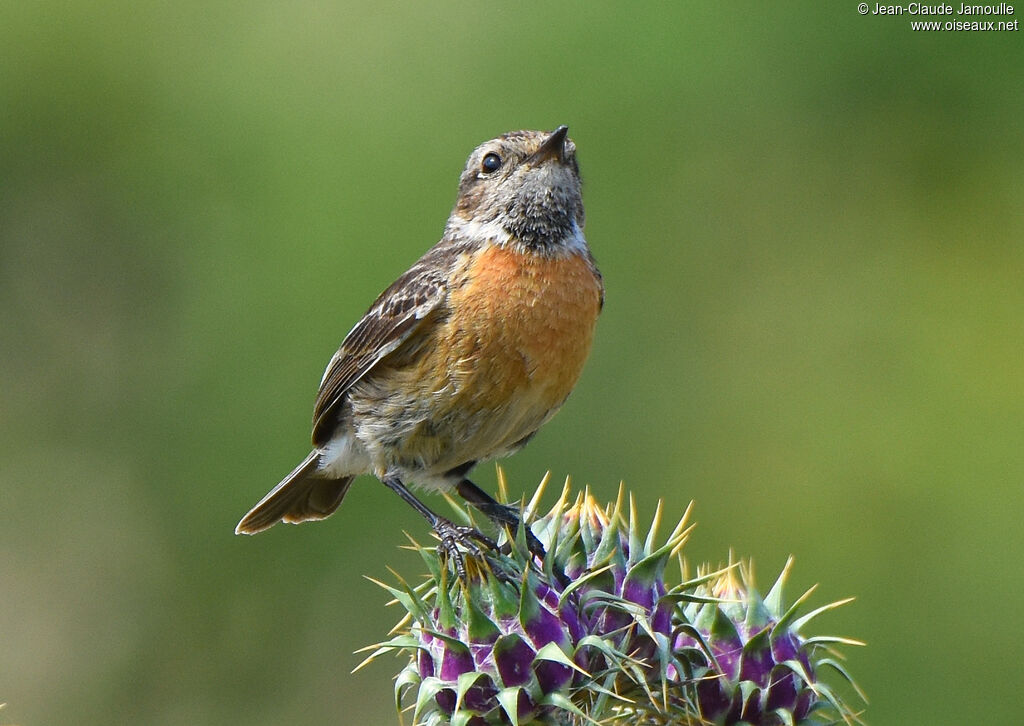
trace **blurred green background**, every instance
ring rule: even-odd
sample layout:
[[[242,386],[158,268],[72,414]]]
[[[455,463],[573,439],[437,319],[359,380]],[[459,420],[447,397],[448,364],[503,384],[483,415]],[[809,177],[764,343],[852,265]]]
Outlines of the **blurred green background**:
[[[566,408],[523,452],[504,463],[514,488],[528,491],[548,469],[611,498],[622,478],[648,515],[659,497],[677,514],[694,498],[699,526],[687,550],[693,562],[750,554],[767,585],[791,552],[797,559],[792,595],[819,581],[815,604],[855,594],[858,602],[819,620],[818,629],[865,639],[848,664],[871,698],[870,724],[1013,723],[1024,642],[1024,494],[1024,69],[1021,33],[912,33],[907,18],[861,17],[853,3],[716,4],[203,2],[174,2],[5,2],[0,7],[0,697],[0,724],[394,724],[391,677],[402,664],[386,659],[352,676],[356,648],[380,639],[398,616],[367,576],[420,572],[415,556],[399,551],[404,529],[426,540],[425,523],[379,484],[362,479],[331,521],[243,538],[231,534],[237,519],[307,452],[310,408],[325,363],[371,299],[440,236],[465,158],[475,144],[509,129],[570,125],[584,173],[588,238],[607,280],[607,301],[591,360]],[[488,463],[473,478],[493,490],[496,470]]]

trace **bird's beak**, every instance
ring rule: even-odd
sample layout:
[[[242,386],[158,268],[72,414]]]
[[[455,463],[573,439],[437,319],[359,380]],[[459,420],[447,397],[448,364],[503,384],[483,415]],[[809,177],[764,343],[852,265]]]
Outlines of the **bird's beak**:
[[[568,132],[568,128],[565,124],[555,130],[541,145],[531,157],[531,161],[538,163],[553,158],[559,161],[564,161],[565,155],[565,141]]]

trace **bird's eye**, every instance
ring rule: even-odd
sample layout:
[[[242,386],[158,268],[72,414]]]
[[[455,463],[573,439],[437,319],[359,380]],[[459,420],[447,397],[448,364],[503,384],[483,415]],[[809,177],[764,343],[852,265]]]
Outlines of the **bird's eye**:
[[[502,166],[502,160],[498,154],[491,152],[484,156],[481,166],[483,171],[488,174],[496,171]]]

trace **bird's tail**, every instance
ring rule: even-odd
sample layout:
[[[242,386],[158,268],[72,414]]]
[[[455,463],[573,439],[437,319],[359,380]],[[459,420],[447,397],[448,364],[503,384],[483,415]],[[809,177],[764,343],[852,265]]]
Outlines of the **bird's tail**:
[[[319,453],[314,451],[244,516],[235,529],[235,534],[255,534],[265,530],[280,521],[295,523],[324,519],[335,511],[342,501],[354,477],[338,479],[325,479],[317,476]]]

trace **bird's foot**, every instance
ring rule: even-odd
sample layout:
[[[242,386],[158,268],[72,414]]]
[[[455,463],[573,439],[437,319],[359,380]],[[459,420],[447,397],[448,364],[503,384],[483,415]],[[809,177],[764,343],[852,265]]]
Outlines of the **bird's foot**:
[[[472,527],[457,525],[439,516],[433,525],[433,530],[440,540],[438,547],[438,552],[442,559],[452,561],[460,580],[466,580],[465,553],[481,559],[485,559],[485,553],[481,546],[494,551],[497,547],[496,543],[485,535]]]

